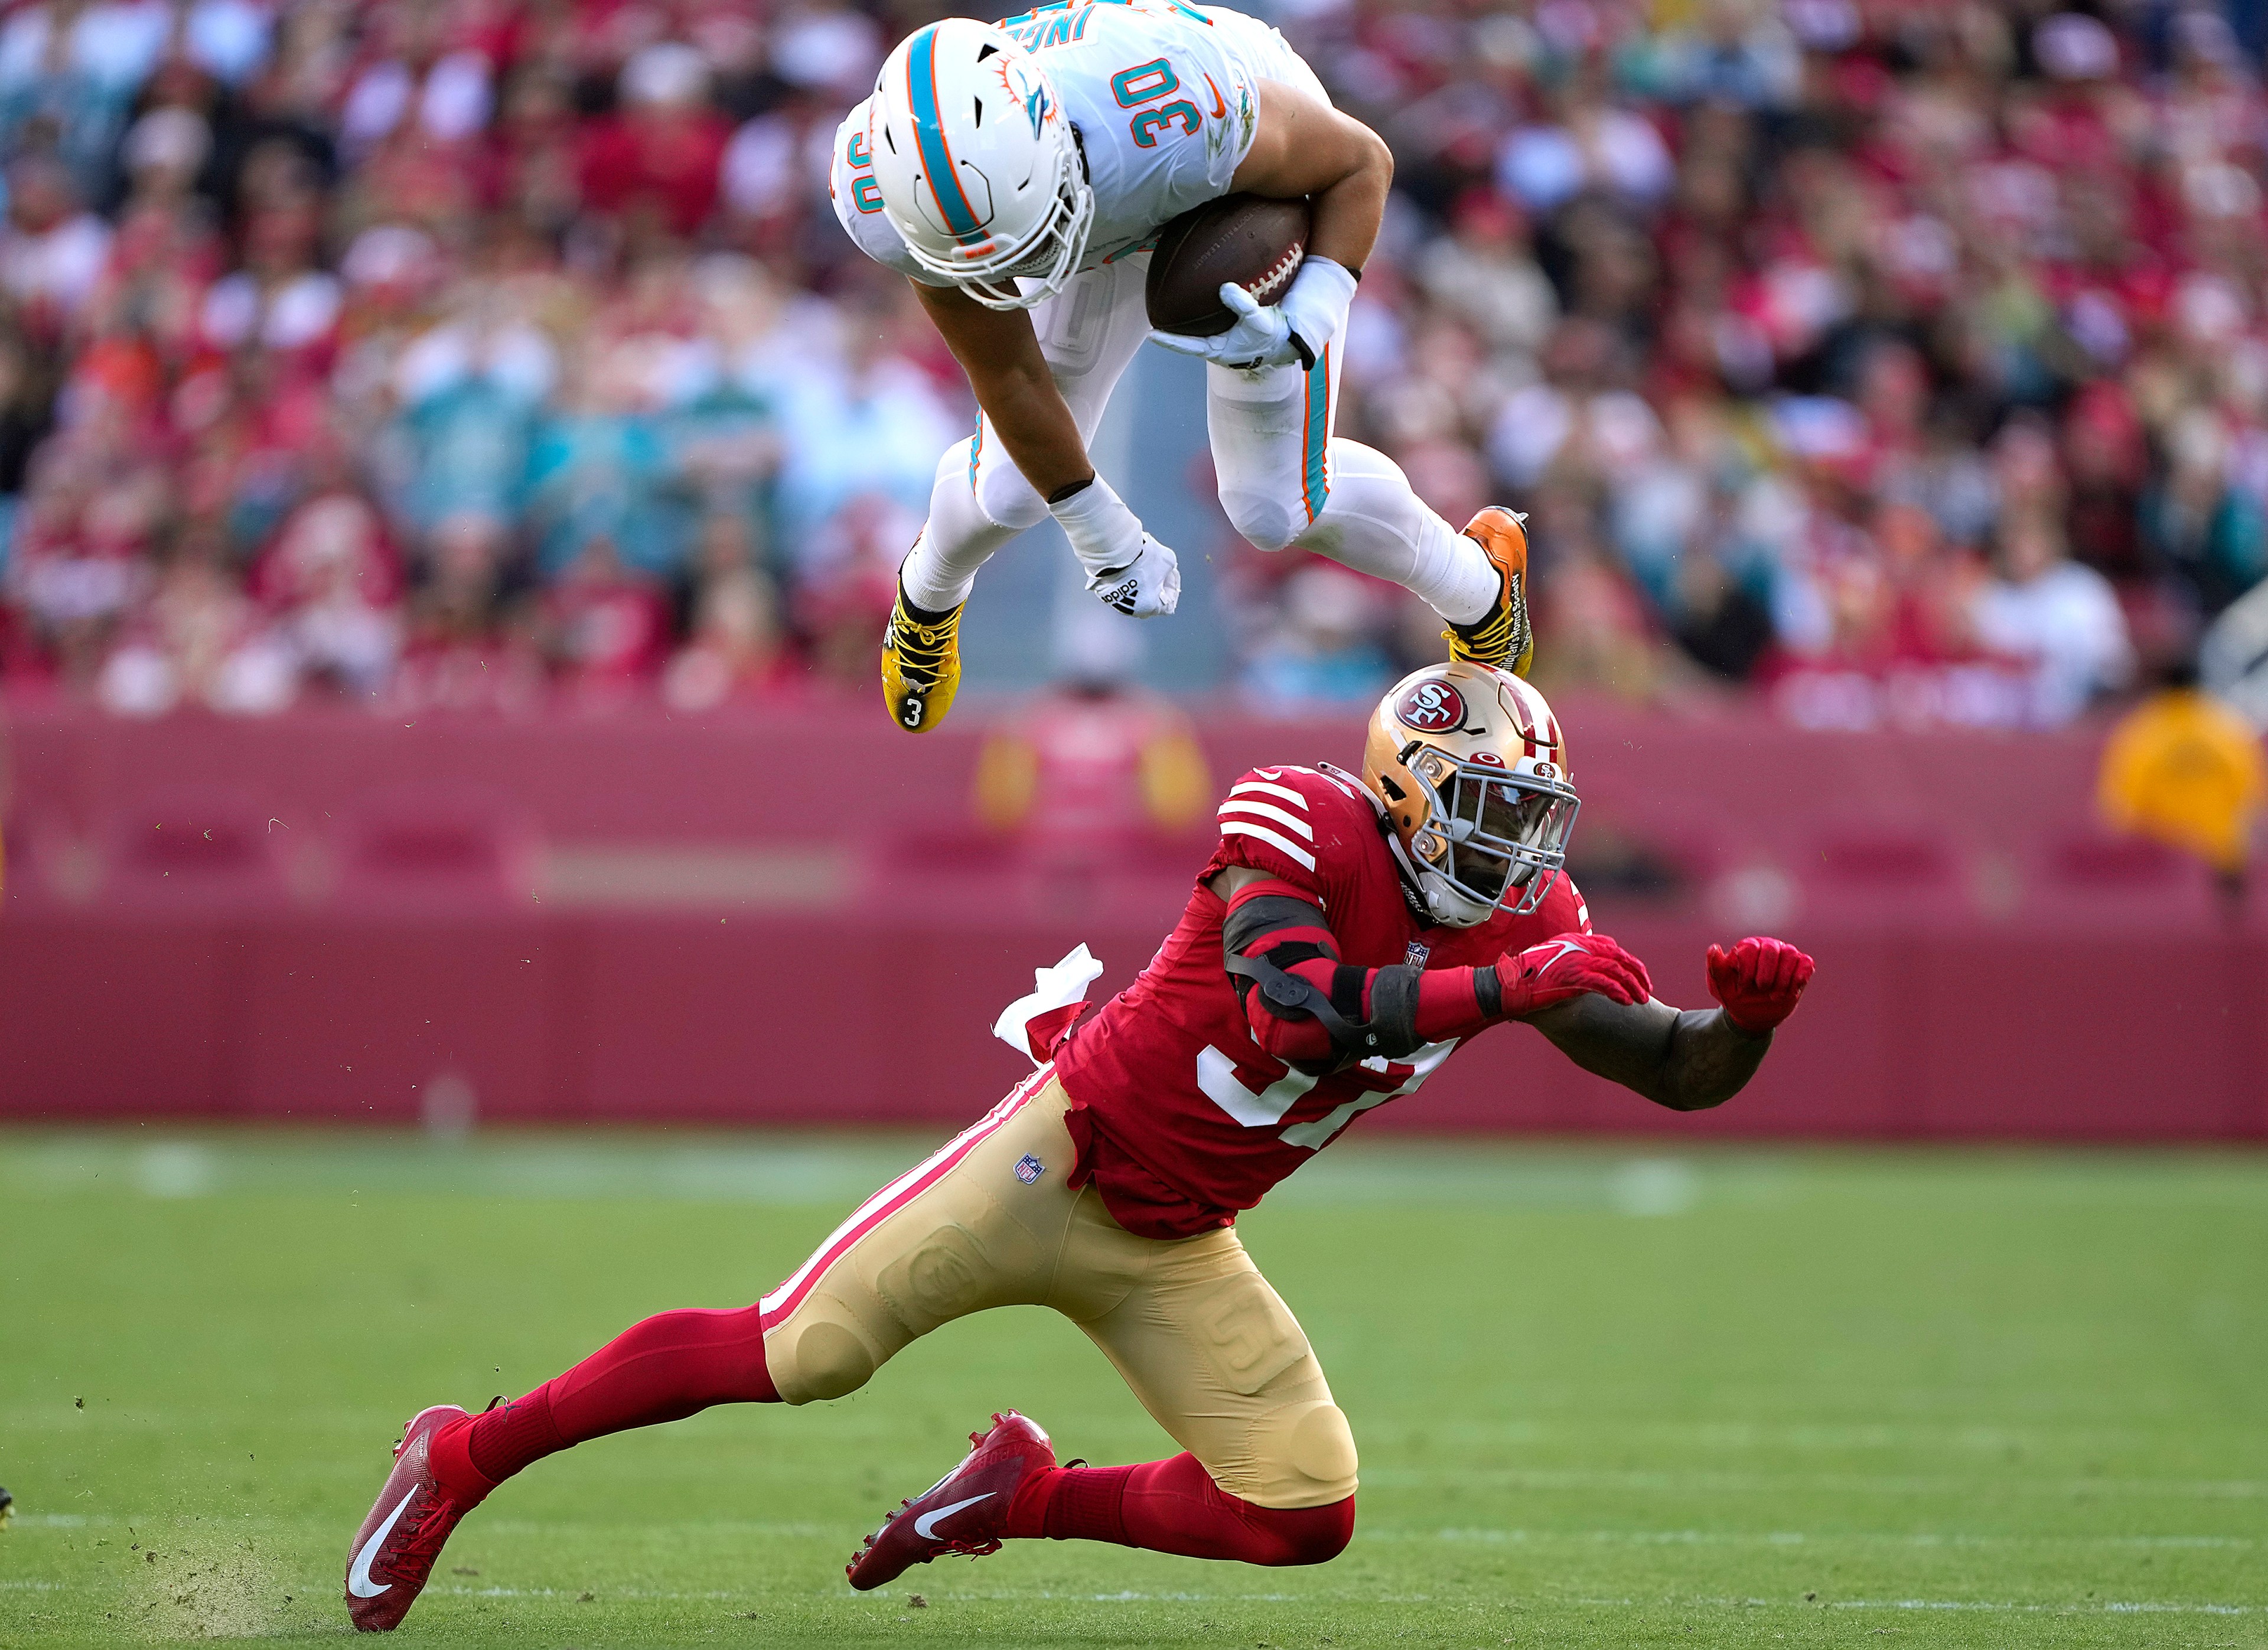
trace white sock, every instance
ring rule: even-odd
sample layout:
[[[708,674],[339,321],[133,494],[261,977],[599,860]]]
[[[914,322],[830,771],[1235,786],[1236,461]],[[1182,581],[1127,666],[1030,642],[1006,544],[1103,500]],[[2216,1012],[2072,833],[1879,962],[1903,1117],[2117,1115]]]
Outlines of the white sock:
[[[1400,467],[1384,454],[1359,443],[1335,438],[1329,443],[1329,490],[1325,509],[1295,542],[1300,547],[1407,588],[1453,623],[1471,623],[1489,612],[1501,587],[1498,571],[1477,542],[1458,532],[1415,495]]]

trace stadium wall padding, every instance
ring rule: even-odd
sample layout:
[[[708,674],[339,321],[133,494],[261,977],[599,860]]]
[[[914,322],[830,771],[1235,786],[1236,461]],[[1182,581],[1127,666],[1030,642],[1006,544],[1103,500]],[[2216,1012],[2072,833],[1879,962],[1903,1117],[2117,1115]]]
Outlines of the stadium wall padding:
[[[514,721],[309,713],[260,723],[190,716],[132,724],[60,711],[12,719],[5,904],[0,908],[0,1121],[144,1118],[416,1123],[440,1085],[486,1122],[952,1125],[977,1114],[1027,1066],[985,1028],[1042,965],[1084,939],[1107,964],[1101,991],[1130,980],[1178,911],[1206,836],[1068,860],[987,840],[966,821],[981,716],[909,739],[856,702],[688,720],[644,710]],[[1359,1127],[1802,1138],[2198,1140],[2268,1138],[2268,909],[2222,902],[2196,867],[2101,836],[2089,814],[2098,734],[1801,733],[1750,717],[1679,719],[1580,703],[1563,706],[1586,802],[1578,836],[1595,923],[1646,957],[1665,999],[1705,1005],[1700,959],[1709,940],[1778,931],[1818,955],[1819,978],[1752,1088],[1719,1113],[1680,1118],[1580,1073],[1522,1028],[1494,1029],[1415,1095],[1370,1114]],[[1252,764],[1354,757],[1355,718],[1270,722],[1223,711],[1201,718],[1219,784]]]

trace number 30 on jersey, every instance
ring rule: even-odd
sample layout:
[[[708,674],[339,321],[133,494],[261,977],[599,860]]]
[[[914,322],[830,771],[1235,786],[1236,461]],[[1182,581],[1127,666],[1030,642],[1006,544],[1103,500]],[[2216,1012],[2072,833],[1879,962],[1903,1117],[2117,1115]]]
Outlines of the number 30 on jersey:
[[[1180,89],[1180,79],[1166,59],[1161,58],[1123,70],[1112,77],[1111,85],[1119,107],[1131,109],[1168,97]],[[1196,105],[1183,98],[1153,108],[1142,108],[1130,121],[1131,134],[1138,147],[1155,147],[1160,131],[1177,123],[1184,135],[1197,135],[1203,115]]]

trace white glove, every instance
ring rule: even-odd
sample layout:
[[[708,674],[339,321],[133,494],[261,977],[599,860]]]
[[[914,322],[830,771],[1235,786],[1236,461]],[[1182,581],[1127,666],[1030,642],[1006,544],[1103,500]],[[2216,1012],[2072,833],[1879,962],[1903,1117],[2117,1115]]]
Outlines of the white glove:
[[[1171,615],[1177,606],[1181,583],[1177,560],[1173,551],[1144,531],[1138,519],[1099,475],[1089,484],[1049,508],[1088,574],[1086,588],[1116,610],[1134,617]]]
[[[1167,348],[1230,368],[1248,369],[1298,365],[1309,369],[1344,330],[1356,287],[1355,275],[1330,260],[1310,256],[1303,261],[1280,305],[1262,306],[1241,287],[1231,282],[1219,288],[1220,301],[1238,318],[1226,332],[1204,339],[1163,332],[1153,333],[1154,339]]]
[[[1137,560],[1124,570],[1091,575],[1086,587],[1108,606],[1126,615],[1143,618],[1172,615],[1177,609],[1182,581],[1175,553],[1145,532]]]

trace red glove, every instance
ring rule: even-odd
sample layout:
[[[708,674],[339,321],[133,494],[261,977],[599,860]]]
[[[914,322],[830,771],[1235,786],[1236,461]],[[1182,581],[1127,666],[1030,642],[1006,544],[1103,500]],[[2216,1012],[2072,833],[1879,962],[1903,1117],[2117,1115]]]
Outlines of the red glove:
[[[1813,959],[1788,943],[1764,936],[1742,939],[1731,951],[1712,944],[1707,953],[1708,985],[1712,996],[1721,1004],[1727,1017],[1736,1028],[1755,1036],[1772,1030],[1793,1013],[1816,966]]]
[[[1570,932],[1518,953],[1506,953],[1494,966],[1500,984],[1502,1017],[1519,1020],[1587,992],[1597,992],[1621,1005],[1642,1003],[1652,998],[1650,981],[1644,965],[1607,936]]]

